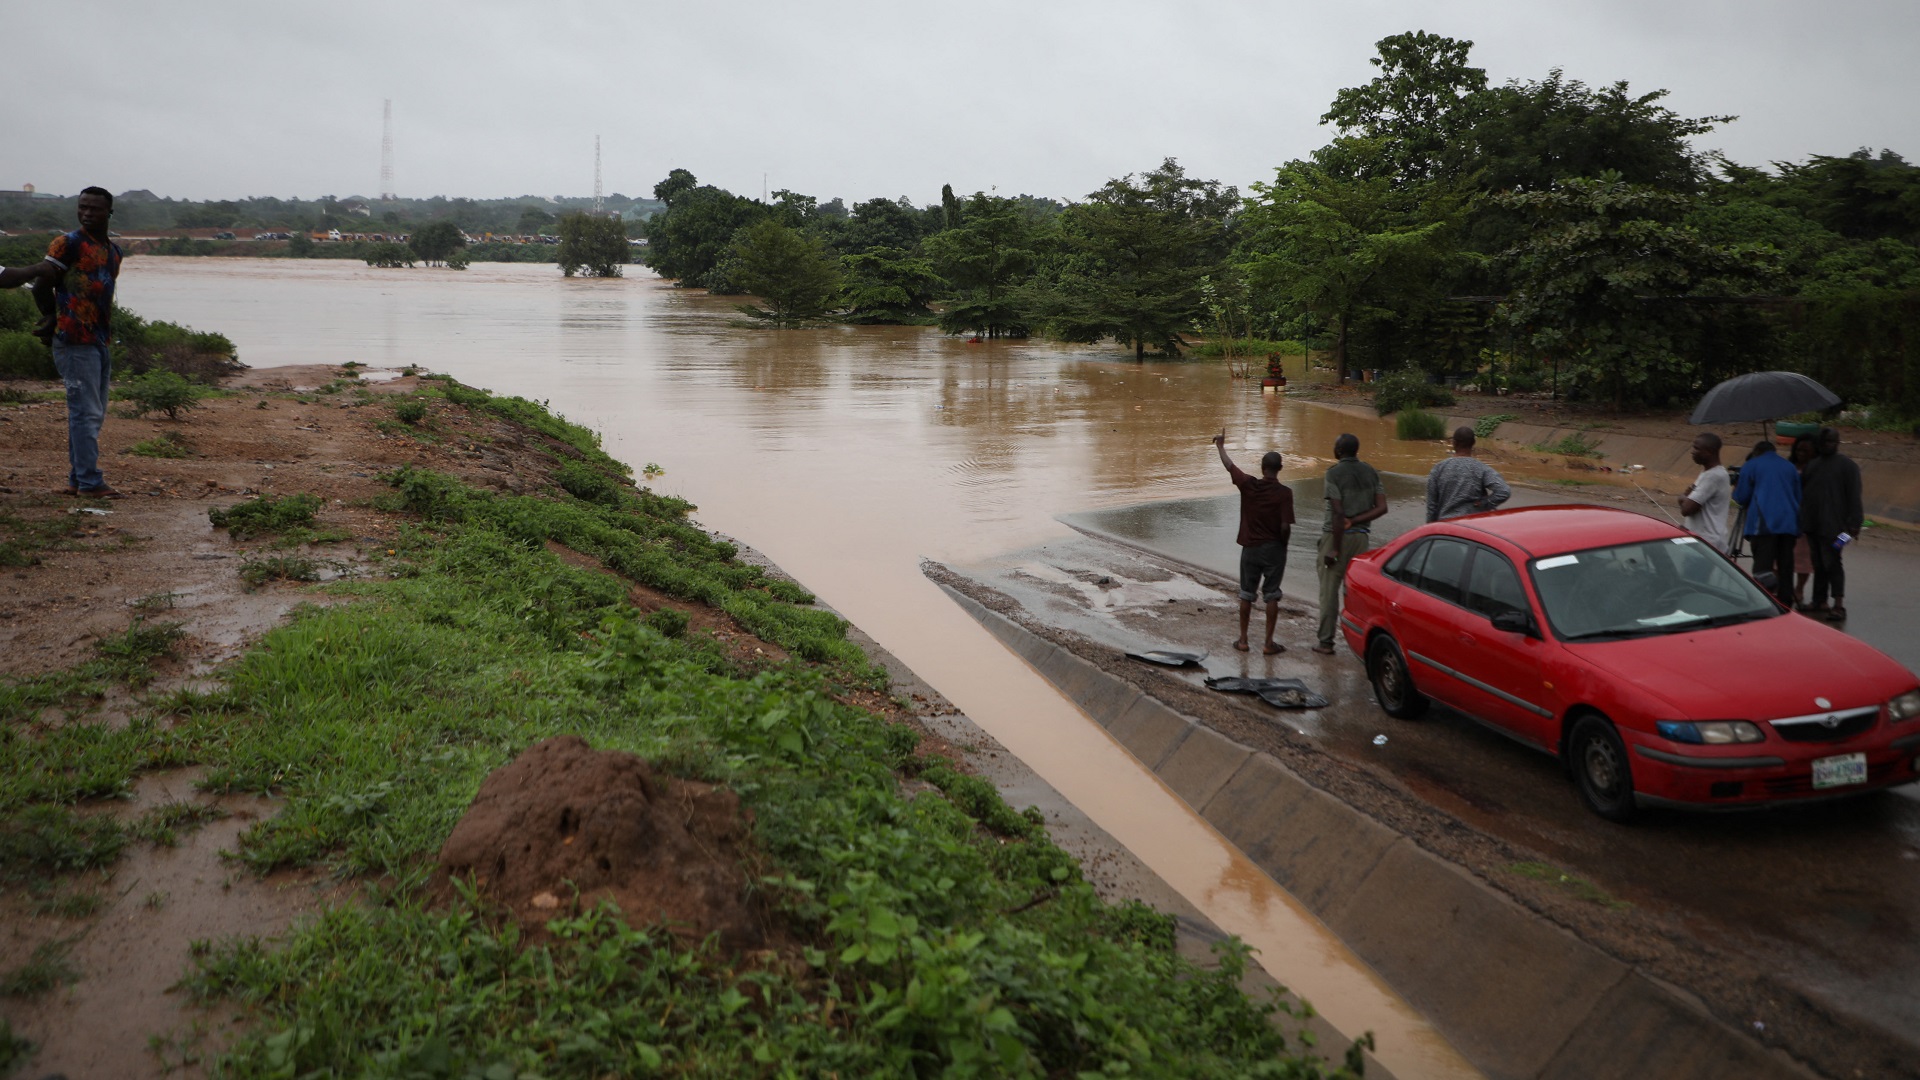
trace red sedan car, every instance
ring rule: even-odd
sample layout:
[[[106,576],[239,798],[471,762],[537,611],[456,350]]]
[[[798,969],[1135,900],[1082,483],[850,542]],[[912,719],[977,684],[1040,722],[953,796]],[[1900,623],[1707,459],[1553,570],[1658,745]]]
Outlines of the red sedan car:
[[[1604,818],[1625,822],[1642,806],[1720,808],[1851,795],[1920,780],[1920,678],[1879,651],[1823,624],[1791,613],[1718,551],[1664,522],[1619,509],[1562,506],[1498,511],[1426,525],[1352,561],[1340,623],[1348,645],[1364,659],[1380,706],[1393,717],[1412,718],[1432,699],[1566,762],[1585,803]]]

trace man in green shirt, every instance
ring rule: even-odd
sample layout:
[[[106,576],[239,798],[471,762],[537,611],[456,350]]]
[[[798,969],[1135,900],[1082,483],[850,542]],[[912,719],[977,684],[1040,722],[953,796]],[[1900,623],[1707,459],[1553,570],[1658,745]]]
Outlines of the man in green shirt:
[[[1335,464],[1329,468],[1325,478],[1326,518],[1320,543],[1318,642],[1312,651],[1324,655],[1333,655],[1346,566],[1351,559],[1369,546],[1369,524],[1387,511],[1385,488],[1376,470],[1358,459],[1359,439],[1351,434],[1341,434],[1334,443]]]

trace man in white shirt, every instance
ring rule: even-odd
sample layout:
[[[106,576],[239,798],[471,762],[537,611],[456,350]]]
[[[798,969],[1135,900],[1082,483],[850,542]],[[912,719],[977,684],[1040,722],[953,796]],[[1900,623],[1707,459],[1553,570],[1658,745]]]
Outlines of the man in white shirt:
[[[1720,462],[1722,439],[1711,433],[1703,433],[1693,441],[1691,453],[1692,459],[1703,471],[1679,502],[1684,527],[1716,550],[1725,553],[1728,548],[1728,520],[1731,486],[1728,470]]]

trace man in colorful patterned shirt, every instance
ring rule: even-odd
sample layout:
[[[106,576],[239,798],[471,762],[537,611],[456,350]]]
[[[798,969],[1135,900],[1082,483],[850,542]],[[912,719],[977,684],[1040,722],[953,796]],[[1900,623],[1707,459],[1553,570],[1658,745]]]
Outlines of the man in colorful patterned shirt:
[[[101,187],[84,188],[77,203],[80,228],[54,239],[44,262],[31,267],[0,269],[0,289],[33,281],[36,304],[52,317],[52,348],[55,364],[65,384],[68,410],[70,470],[66,486],[57,490],[66,494],[120,499],[121,494],[107,485],[98,464],[98,441],[107,406],[110,378],[111,308],[123,254],[108,238],[113,196]]]

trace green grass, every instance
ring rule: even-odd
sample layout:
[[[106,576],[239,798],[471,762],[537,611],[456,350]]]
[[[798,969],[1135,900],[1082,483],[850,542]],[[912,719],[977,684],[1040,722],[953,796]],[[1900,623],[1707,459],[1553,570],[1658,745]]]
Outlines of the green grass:
[[[1395,414],[1396,437],[1401,440],[1418,441],[1428,441],[1445,437],[1445,419],[1417,408],[1405,408]]]
[[[32,518],[0,512],[0,568],[36,566],[41,552],[60,549],[64,542],[75,537],[76,518],[62,514],[41,518]]]
[[[1589,440],[1579,435],[1568,435],[1553,443],[1536,444],[1531,447],[1537,452],[1556,454],[1567,457],[1582,458],[1600,458],[1606,456],[1598,450],[1598,440]]]
[[[131,837],[163,847],[177,847],[181,835],[195,831],[210,822],[227,816],[225,811],[215,805],[175,800],[155,806],[141,815],[127,832]]]
[[[1519,418],[1517,414],[1493,414],[1478,418],[1473,425],[1473,430],[1476,438],[1486,438],[1492,436],[1497,429],[1504,423]]]
[[[1237,338],[1230,341],[1236,356],[1257,359],[1263,366],[1267,354],[1278,353],[1288,357],[1299,356],[1303,350],[1300,342],[1292,340],[1274,340],[1251,338]],[[1225,356],[1229,342],[1225,340],[1209,340],[1193,346],[1189,351],[1189,355],[1197,359],[1217,359]]]
[[[138,442],[127,448],[125,452],[132,455],[167,459],[179,459],[188,457],[192,454],[183,437],[176,432],[168,432],[159,436]]]
[[[245,560],[237,571],[250,592],[271,581],[282,580],[301,582],[318,582],[322,576],[319,562],[309,558],[297,556],[273,556]]]
[[[319,497],[311,494],[295,494],[282,497],[263,495],[230,507],[212,507],[208,512],[211,524],[217,528],[226,528],[233,540],[246,540],[270,533],[276,533],[299,527],[312,527],[315,513],[323,503]]]
[[[0,997],[35,997],[78,980],[79,974],[67,960],[72,941],[63,939],[46,942],[36,948],[31,959],[17,968],[0,976]]]
[[[22,1036],[17,1035],[12,1029],[11,1022],[4,1017],[0,1017],[0,1077],[10,1077],[18,1067],[26,1062],[33,1052],[34,1044]]]
[[[1508,868],[1509,872],[1528,879],[1543,882],[1553,886],[1580,900],[1611,910],[1622,910],[1632,907],[1629,903],[1616,899],[1596,884],[1572,874],[1550,864],[1529,861],[1512,864]]]
[[[847,691],[881,686],[883,676],[845,637],[846,624],[686,521],[689,504],[625,484],[584,429],[543,420],[551,455],[599,473],[561,472],[596,498],[495,495],[424,470],[394,472],[395,504],[421,516],[395,543],[389,578],[328,586],[348,603],[303,608],[227,669],[216,693],[175,692],[124,728],[37,722],[38,710],[104,682],[110,670],[76,672],[58,686],[17,683],[0,763],[0,874],[44,875],[106,866],[129,840],[163,840],[200,821],[196,803],[158,807],[129,826],[71,810],[74,801],[123,793],[140,770],[202,765],[204,791],[274,794],[281,809],[240,834],[235,858],[254,872],[309,866],[379,882],[363,902],[333,907],[273,945],[245,938],[200,946],[186,986],[197,998],[235,1003],[251,1021],[217,1068],[221,1075],[862,1076],[1321,1076],[1320,1066],[1296,1060],[1269,1018],[1280,1006],[1241,995],[1246,948],[1222,945],[1217,970],[1199,970],[1174,952],[1172,920],[1138,905],[1105,905],[1032,813],[1017,812],[987,783],[915,751],[917,735],[846,703]],[[777,964],[744,962],[599,910],[549,923],[553,938],[537,946],[475,900],[429,907],[419,883],[485,776],[532,744],[561,733],[646,757],[667,772],[729,786],[752,813],[759,890],[801,947]],[[682,619],[638,616],[623,580],[559,560],[548,540],[591,555],[622,576],[719,609],[798,658],[772,668],[745,668]],[[115,650],[113,674],[151,651],[152,627]],[[473,392],[480,408],[538,408]],[[926,781],[916,798],[902,793],[903,774]]]
[[[67,919],[82,919],[92,916],[104,906],[105,900],[100,892],[75,889],[50,891],[46,895],[36,896],[32,904],[32,910],[37,915],[50,916]]]

